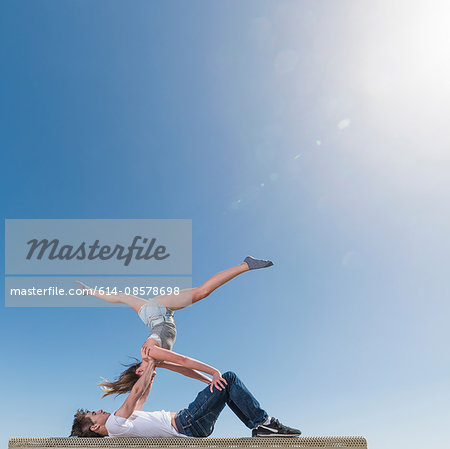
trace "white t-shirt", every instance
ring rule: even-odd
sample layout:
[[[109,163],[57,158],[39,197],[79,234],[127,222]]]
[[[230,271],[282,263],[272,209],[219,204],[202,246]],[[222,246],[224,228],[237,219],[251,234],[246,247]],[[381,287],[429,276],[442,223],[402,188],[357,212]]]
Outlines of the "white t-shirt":
[[[128,418],[119,417],[112,413],[105,424],[109,437],[153,437],[157,438],[174,437],[187,437],[186,435],[178,433],[171,423],[171,417],[170,413],[163,410],[154,412],[136,411]]]

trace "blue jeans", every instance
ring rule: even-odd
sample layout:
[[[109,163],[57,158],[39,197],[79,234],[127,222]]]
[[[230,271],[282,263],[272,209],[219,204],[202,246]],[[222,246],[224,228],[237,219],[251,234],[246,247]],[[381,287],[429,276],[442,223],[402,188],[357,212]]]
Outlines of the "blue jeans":
[[[192,403],[187,408],[180,411],[175,417],[175,423],[179,432],[190,437],[208,437],[213,431],[214,425],[219,415],[225,406],[226,403],[237,416],[248,428],[252,429],[266,420],[268,415],[260,406],[258,402],[234,372],[225,372],[222,377],[227,381],[226,388],[220,391],[215,388],[212,393],[209,386],[200,392]]]

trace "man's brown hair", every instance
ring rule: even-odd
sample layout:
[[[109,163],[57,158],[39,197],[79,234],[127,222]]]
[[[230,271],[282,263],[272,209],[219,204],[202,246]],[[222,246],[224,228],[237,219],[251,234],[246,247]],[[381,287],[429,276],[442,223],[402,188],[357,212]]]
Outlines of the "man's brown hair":
[[[74,420],[70,437],[103,437],[103,435],[97,433],[89,429],[94,424],[92,420],[86,416],[87,410],[78,409],[74,416]]]

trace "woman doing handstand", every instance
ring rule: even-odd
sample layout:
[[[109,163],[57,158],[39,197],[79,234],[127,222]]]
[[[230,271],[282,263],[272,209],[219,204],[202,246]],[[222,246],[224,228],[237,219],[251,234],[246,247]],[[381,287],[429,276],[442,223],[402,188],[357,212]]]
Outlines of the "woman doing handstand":
[[[153,358],[159,367],[163,367],[202,381],[209,384],[212,392],[214,386],[221,390],[226,382],[219,371],[213,367],[197,360],[171,351],[176,338],[176,328],[174,320],[174,311],[182,309],[205,298],[216,289],[237,276],[247,271],[257,269],[269,267],[273,265],[272,261],[258,259],[248,256],[241,264],[215,274],[199,287],[180,290],[178,294],[173,293],[152,298],[148,300],[133,295],[105,293],[93,289],[78,281],[77,286],[83,290],[85,294],[90,294],[100,299],[113,303],[122,303],[127,305],[137,312],[143,323],[151,329],[150,335],[141,349],[142,362],[130,365],[114,382],[105,381],[101,384],[105,392],[104,396],[112,394],[122,394],[128,392],[144,371]],[[201,373],[201,372],[211,375],[213,380]]]

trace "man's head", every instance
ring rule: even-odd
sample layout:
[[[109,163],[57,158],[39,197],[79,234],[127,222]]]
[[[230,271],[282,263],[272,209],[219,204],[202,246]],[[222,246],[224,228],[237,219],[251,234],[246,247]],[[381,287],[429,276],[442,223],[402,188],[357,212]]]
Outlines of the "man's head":
[[[111,414],[102,410],[94,411],[86,411],[80,408],[75,414],[71,433],[70,437],[103,437],[108,435],[105,424]]]

